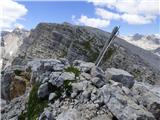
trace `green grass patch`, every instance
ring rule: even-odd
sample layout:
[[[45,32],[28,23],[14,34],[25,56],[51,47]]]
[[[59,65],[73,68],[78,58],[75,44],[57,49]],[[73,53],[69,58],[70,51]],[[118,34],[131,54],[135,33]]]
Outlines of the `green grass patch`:
[[[112,56],[116,51],[116,49],[114,48],[109,48],[105,54],[103,60],[107,60],[111,58]]]
[[[14,73],[19,76],[21,75],[22,71],[20,70],[14,70]]]
[[[72,87],[71,82],[72,84],[73,80],[65,80],[63,84],[63,88],[65,93],[66,93],[67,96],[70,96],[72,91]]]
[[[98,52],[92,52],[94,51],[90,52],[89,61],[90,62],[95,62],[99,54]]]
[[[79,77],[80,73],[80,70],[78,68],[71,66],[65,69],[66,72],[71,72],[75,74],[75,77]]]
[[[26,113],[22,113],[20,114],[22,115],[18,116],[18,120],[25,120],[26,116]]]
[[[47,106],[48,101],[47,100],[43,100],[39,99],[37,94],[39,86],[41,86],[39,84],[35,84],[32,89],[30,93],[29,98],[27,110],[27,116],[28,120],[36,120],[36,119],[39,115],[42,111],[43,113],[43,109]]]
[[[84,49],[89,50],[91,49],[91,45],[90,41],[86,41],[82,44],[84,48]]]
[[[24,120],[24,118],[27,118],[27,120],[37,120],[37,119],[40,114],[40,112],[41,114],[46,106],[47,108],[47,105],[48,101],[46,100],[42,100],[38,98],[37,92],[40,85],[41,84],[35,84],[32,89],[30,93],[28,102],[27,106],[26,110],[27,108],[27,112],[26,114],[22,113],[19,117],[18,120],[22,120],[22,119]]]

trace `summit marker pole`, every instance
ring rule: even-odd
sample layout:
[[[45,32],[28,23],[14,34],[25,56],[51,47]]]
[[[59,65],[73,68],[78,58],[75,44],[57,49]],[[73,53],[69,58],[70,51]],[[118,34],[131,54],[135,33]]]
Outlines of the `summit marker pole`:
[[[107,50],[111,44],[111,43],[115,38],[118,33],[119,33],[119,28],[121,27],[118,26],[114,27],[114,28],[110,36],[108,42],[107,40],[104,46],[97,59],[95,63],[96,66],[100,66],[99,65],[103,58]]]

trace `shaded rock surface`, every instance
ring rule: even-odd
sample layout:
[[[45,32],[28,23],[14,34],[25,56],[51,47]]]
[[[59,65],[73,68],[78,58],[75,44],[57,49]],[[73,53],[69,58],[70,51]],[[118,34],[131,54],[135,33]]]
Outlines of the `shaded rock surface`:
[[[1,92],[2,96],[1,97],[6,100],[7,100],[7,101],[19,96],[23,95],[25,92],[27,85],[28,87],[30,77],[29,73],[26,72],[22,70],[23,71],[16,69],[18,68],[14,69],[15,67],[11,68],[10,68],[5,71],[4,70],[4,74],[2,74],[1,79]]]
[[[1,105],[1,119],[4,120],[18,120],[18,116],[20,116],[20,114],[24,111],[25,111],[26,104],[28,100],[28,96],[29,90],[28,88],[25,93],[25,94],[22,95],[22,96],[15,98],[8,104],[7,104],[4,106],[2,107]]]
[[[133,88],[131,87],[133,86],[135,81],[134,82],[134,77],[130,74],[127,72],[123,70],[112,68],[107,68],[106,73],[106,77],[107,75],[108,79],[112,79],[113,81],[122,83],[123,85],[129,88]]]

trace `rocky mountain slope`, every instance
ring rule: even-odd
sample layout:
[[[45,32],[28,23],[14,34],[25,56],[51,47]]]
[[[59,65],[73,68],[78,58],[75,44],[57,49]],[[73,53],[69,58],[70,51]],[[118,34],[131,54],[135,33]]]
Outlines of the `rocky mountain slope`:
[[[19,46],[21,46],[22,42],[23,44],[23,39],[29,36],[29,31],[27,31],[23,29],[16,28],[16,30],[15,28],[12,32],[8,32],[2,31],[1,36],[1,44],[0,48],[1,52],[0,50],[1,56],[1,63],[3,64],[2,67],[10,65],[11,61],[16,57]]]
[[[49,23],[39,23],[37,27],[29,32],[28,36],[20,37],[22,34],[18,37],[23,41],[18,50],[14,49],[16,51],[14,56],[11,61],[11,65],[4,68],[1,72],[1,108],[2,120],[65,120],[105,120],[103,119],[112,120],[160,120],[160,64],[160,58],[152,53],[131,44],[122,39],[117,37],[105,55],[99,67],[95,66],[94,63],[106,40],[108,40],[110,33],[91,27],[77,26],[66,23],[61,24]],[[5,36],[14,33],[4,33]],[[14,47],[15,44],[10,44]]]
[[[67,57],[71,61],[78,59],[91,62],[95,62],[96,59],[105,42],[108,38],[110,33],[105,32],[101,30],[95,28],[80,26],[76,26],[66,23],[62,24],[46,23],[39,23],[35,29],[31,30],[29,37],[24,40],[24,42],[20,48],[20,53],[18,57],[13,61],[13,65],[25,65],[28,60],[32,60],[34,58],[52,58]],[[154,55],[150,52],[146,51],[127,42],[120,38],[116,38],[114,44],[112,44],[101,65],[102,69],[106,69],[106,67],[113,67],[120,68],[126,70],[131,73],[135,76],[137,80],[147,81],[153,84],[155,83],[159,84],[160,74],[160,59],[158,56]]]
[[[30,70],[31,77],[30,81],[33,86],[28,96],[28,91],[20,97],[14,99],[7,105],[3,107],[1,111],[3,120],[25,120],[23,119],[34,120],[36,119],[41,120],[105,120],[159,120],[160,116],[160,86],[154,86],[141,82],[137,82],[131,74],[126,71],[119,69],[111,68],[107,68],[106,72],[100,68],[95,66],[94,63],[76,60],[71,64],[65,59],[37,59],[28,63],[25,70],[21,70],[21,74],[17,74],[22,77],[22,73],[28,72],[29,68]],[[11,76],[16,73],[9,74],[11,75],[4,74],[4,76]],[[4,88],[3,91],[8,88]]]
[[[160,47],[159,47],[152,52],[154,53],[159,56],[160,56]]]

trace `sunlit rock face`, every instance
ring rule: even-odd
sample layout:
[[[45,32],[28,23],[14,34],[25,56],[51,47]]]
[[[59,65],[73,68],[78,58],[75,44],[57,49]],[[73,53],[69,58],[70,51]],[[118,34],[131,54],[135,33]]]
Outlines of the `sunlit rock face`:
[[[24,39],[29,35],[29,31],[22,29],[17,28],[15,29],[11,32],[8,32],[2,31],[1,36],[1,57],[2,61],[1,59],[3,66],[2,64],[3,68],[5,66],[7,66],[11,64],[11,62],[17,54],[18,49],[21,44],[22,44]]]

